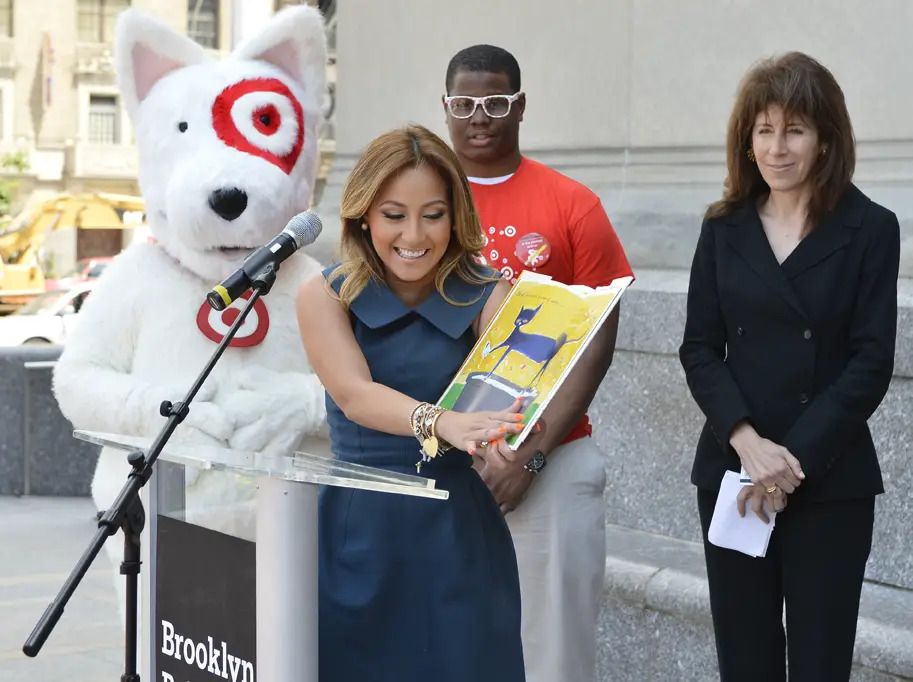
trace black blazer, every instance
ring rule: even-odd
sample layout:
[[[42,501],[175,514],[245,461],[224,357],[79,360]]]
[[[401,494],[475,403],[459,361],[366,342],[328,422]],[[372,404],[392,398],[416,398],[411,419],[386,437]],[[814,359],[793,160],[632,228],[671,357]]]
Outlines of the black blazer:
[[[680,357],[691,393],[707,419],[699,439],[691,479],[699,488],[718,490],[724,470],[740,470],[739,458],[728,442],[735,423],[747,418],[760,435],[786,447],[801,463],[807,478],[790,499],[849,499],[883,493],[881,473],[867,421],[885,396],[893,371],[897,310],[897,285],[900,245],[896,214],[873,202],[851,184],[834,208],[780,265],[772,252],[753,202],[725,217],[704,220],[693,262],[687,301],[687,317]]]

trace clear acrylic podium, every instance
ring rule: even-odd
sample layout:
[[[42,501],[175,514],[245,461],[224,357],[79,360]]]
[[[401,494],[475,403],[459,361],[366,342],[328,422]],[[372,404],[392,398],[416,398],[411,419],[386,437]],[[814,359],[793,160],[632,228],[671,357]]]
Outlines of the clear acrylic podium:
[[[139,615],[141,679],[169,682],[221,679],[278,682],[318,682],[317,500],[318,486],[327,485],[445,500],[449,493],[436,489],[434,480],[336,461],[329,456],[297,452],[292,456],[272,456],[177,441],[166,446],[155,464],[155,473],[140,493],[147,519],[143,533]],[[147,450],[153,439],[79,430],[73,432],[78,439],[124,451]],[[120,549],[120,534],[108,540]]]

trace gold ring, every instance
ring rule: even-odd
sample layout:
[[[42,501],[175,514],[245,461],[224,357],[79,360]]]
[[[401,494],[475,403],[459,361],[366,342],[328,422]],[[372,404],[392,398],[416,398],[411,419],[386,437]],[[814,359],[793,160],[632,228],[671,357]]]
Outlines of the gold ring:
[[[774,485],[765,489],[767,494],[772,494],[778,490],[778,486],[777,485]]]

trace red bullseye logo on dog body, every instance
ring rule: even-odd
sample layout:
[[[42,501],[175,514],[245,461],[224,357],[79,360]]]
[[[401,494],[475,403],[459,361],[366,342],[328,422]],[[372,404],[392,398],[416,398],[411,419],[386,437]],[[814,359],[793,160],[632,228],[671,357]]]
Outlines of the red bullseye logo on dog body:
[[[247,291],[223,311],[216,311],[207,303],[203,303],[198,312],[196,319],[198,327],[205,336],[215,343],[220,343],[239,316],[251,295],[251,291]],[[268,311],[262,299],[258,299],[233,338],[229,343],[229,347],[249,347],[259,345],[265,338],[269,328],[269,316]]]
[[[226,88],[217,96],[212,108],[212,119],[213,127],[220,140],[232,148],[265,159],[290,174],[298,159],[303,146],[305,133],[303,108],[287,86],[275,78],[260,78],[241,81]]]

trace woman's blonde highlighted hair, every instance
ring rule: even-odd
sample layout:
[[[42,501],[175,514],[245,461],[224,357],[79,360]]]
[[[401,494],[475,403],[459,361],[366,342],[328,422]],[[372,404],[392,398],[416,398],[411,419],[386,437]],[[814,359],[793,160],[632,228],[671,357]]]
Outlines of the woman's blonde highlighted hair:
[[[447,144],[431,131],[419,125],[410,124],[377,137],[368,145],[350,173],[342,194],[341,207],[342,231],[340,247],[341,264],[330,274],[329,282],[345,277],[340,289],[339,298],[347,306],[353,302],[373,278],[381,283],[385,281],[383,264],[372,243],[369,231],[361,229],[364,219],[385,184],[403,170],[428,165],[439,173],[447,188],[452,222],[452,235],[447,248],[439,263],[435,278],[436,289],[449,303],[458,303],[445,296],[444,283],[452,273],[469,283],[480,284],[496,280],[496,276],[488,277],[476,260],[486,243],[473,202],[470,186],[457,157]]]

